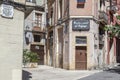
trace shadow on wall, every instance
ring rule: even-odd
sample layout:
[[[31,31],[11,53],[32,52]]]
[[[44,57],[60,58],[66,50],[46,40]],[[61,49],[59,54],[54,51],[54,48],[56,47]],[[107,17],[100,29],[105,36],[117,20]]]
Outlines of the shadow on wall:
[[[31,74],[31,73],[24,70],[22,72],[22,80],[30,80],[31,77],[32,79]]]

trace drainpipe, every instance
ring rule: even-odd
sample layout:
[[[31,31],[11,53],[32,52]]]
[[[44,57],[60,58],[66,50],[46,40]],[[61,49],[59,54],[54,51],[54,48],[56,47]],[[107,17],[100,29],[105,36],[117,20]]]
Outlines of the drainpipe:
[[[110,44],[110,43],[108,39],[108,33],[106,32],[107,44],[107,54],[108,52],[107,57],[107,63],[109,66],[110,62],[110,46],[109,48]],[[110,10],[109,11],[110,17],[110,25],[112,25],[112,23],[111,22],[113,21],[112,18],[114,17],[111,16],[112,12],[111,13],[112,7],[112,0],[109,0]]]
[[[110,1],[110,9],[109,13],[111,14],[112,4],[112,0],[108,0]],[[112,18],[114,17],[110,16],[110,25],[112,21]]]

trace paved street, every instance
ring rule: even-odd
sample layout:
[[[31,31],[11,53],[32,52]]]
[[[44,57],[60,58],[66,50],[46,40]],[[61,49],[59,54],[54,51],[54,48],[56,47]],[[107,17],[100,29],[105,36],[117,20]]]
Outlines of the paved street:
[[[101,72],[91,75],[81,79],[77,79],[80,80],[120,80],[120,66],[118,66],[116,67],[111,69]]]
[[[92,70],[94,71],[87,71],[83,70],[85,71],[78,70],[74,71],[76,70],[67,70],[56,68],[51,67],[43,65],[41,66],[40,66],[37,68],[24,68],[23,71],[23,80],[120,80],[120,66],[104,71]]]
[[[120,80],[120,74],[108,72],[102,72],[95,74],[81,79],[77,79],[80,80]]]
[[[93,70],[95,71],[86,71],[76,70],[78,71],[72,70],[67,70],[56,68],[50,67],[43,65],[41,66],[40,66],[37,68],[24,68],[23,71],[23,80],[79,80],[80,79],[88,76],[93,75],[96,73],[100,72],[102,71]]]

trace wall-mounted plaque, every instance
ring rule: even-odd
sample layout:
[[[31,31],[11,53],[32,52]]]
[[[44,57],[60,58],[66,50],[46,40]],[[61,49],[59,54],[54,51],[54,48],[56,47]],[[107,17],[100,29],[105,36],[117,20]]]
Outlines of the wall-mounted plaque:
[[[72,28],[74,31],[78,31],[82,30],[85,31],[90,29],[90,19],[82,18],[78,19],[73,19],[72,24]]]
[[[13,18],[14,12],[14,7],[10,5],[2,4],[1,7],[1,16],[8,18]]]

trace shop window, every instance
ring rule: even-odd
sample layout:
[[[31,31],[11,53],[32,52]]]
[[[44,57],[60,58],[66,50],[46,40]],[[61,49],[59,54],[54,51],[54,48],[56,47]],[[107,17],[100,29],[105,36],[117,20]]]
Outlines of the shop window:
[[[41,39],[40,35],[34,35],[34,42],[40,42],[40,38]]]
[[[76,39],[76,44],[87,44],[87,39],[84,35],[83,37],[77,36]]]

